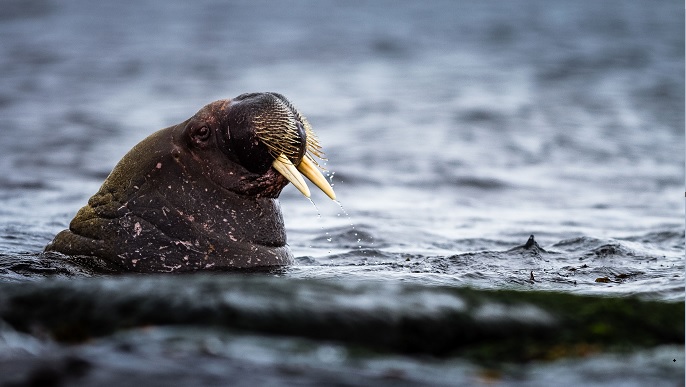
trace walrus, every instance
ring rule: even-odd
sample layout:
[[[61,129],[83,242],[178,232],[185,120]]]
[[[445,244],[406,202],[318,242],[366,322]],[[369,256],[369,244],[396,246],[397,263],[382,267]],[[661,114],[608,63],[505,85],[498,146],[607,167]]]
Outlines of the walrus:
[[[175,272],[284,266],[293,263],[293,257],[288,247],[278,196],[289,182],[308,198],[310,193],[303,175],[335,201],[335,193],[323,175],[316,159],[325,159],[322,149],[307,119],[281,94],[269,92],[243,94],[233,99],[219,100],[206,105],[185,122],[157,131],[133,147],[117,164],[100,188],[78,212],[71,222],[68,229],[58,233],[45,249],[78,258],[78,262],[86,264],[92,259],[123,271],[148,272]]]

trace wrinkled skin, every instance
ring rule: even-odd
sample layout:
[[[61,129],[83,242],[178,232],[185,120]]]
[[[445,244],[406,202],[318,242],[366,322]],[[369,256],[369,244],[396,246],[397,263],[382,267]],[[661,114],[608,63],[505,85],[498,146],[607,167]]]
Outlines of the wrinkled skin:
[[[68,229],[59,233],[45,249],[79,257],[77,261],[88,265],[90,258],[122,271],[163,272],[266,267],[288,265],[294,261],[287,244],[282,215],[277,198],[289,181],[271,167],[273,159],[264,145],[257,141],[251,119],[264,108],[263,99],[284,97],[271,93],[242,95],[232,100],[220,100],[207,105],[185,122],[157,131],[131,149],[116,166],[99,190],[75,216]],[[305,151],[305,141],[303,133],[302,150],[296,157],[302,158]]]

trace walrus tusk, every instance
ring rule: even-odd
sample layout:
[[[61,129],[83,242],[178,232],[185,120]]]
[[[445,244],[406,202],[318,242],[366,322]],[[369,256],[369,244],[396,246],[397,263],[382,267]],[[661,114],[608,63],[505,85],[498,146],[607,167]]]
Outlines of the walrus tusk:
[[[311,195],[310,191],[302,175],[306,177],[319,188],[329,197],[335,201],[336,196],[332,188],[326,180],[322,173],[318,170],[316,166],[307,156],[303,157],[301,162],[296,168],[288,158],[283,153],[279,157],[274,160],[272,164],[275,169],[285,177],[305,196],[309,198]]]
[[[297,167],[298,170],[321,190],[329,197],[333,200],[336,200],[336,196],[332,188],[312,160],[306,155],[302,159],[301,163]]]
[[[311,196],[310,191],[302,176],[293,164],[284,154],[281,154],[273,161],[272,166],[299,190],[302,194],[308,198]]]

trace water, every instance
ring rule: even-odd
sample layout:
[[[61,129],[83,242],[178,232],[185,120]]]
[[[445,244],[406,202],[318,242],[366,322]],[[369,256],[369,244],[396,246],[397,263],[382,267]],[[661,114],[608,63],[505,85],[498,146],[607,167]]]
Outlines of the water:
[[[0,142],[0,283],[30,283],[39,290],[56,279],[72,281],[89,274],[39,255],[42,249],[98,188],[113,166],[130,148],[154,130],[183,121],[208,102],[252,91],[277,91],[288,97],[308,118],[320,138],[340,205],[314,192],[314,208],[290,185],[281,196],[289,244],[298,263],[276,275],[284,284],[362,281],[378,285],[359,291],[371,297],[386,285],[419,286],[431,293],[436,286],[559,291],[567,293],[675,301],[684,300],[684,10],[672,2],[611,1],[433,2],[429,4],[386,2],[166,2],[163,7],[151,1],[105,3],[7,0],[0,11],[0,108],[2,138]],[[123,332],[84,346],[67,346],[5,326],[0,329],[2,367],[13,367],[29,358],[68,368],[70,356],[110,359],[97,364],[102,380],[142,364],[164,364],[167,370],[197,355],[207,360],[206,367],[185,377],[220,384],[223,366],[229,375],[245,377],[253,369],[264,370],[262,382],[274,382],[289,368],[292,382],[315,383],[335,377],[344,385],[384,380],[444,384],[496,381],[506,384],[545,385],[551,374],[566,376],[570,384],[641,382],[683,383],[683,349],[655,348],[620,357],[612,354],[540,364],[492,376],[465,359],[434,360],[392,355],[352,360],[343,344],[313,341],[302,354],[285,361],[278,354],[297,353],[298,339],[208,330],[166,329]],[[680,361],[642,379],[628,377],[627,367],[648,368],[664,355]],[[192,289],[199,285],[193,278],[172,276],[161,281]],[[541,249],[517,249],[533,234]],[[155,379],[158,373],[131,372],[142,380]],[[134,349],[126,353],[115,349],[129,339]],[[105,284],[127,294],[124,281]],[[343,376],[356,368],[358,380]],[[450,380],[430,376],[450,374]]]

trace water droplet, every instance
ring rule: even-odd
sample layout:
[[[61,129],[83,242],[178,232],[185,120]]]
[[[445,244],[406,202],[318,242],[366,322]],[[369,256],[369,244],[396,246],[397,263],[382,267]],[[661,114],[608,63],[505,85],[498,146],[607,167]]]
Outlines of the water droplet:
[[[317,212],[318,216],[318,218],[321,218],[321,214],[317,206],[314,201],[310,198],[307,198],[311,203],[314,207]]]
[[[358,232],[355,231],[355,226],[353,222],[351,221],[351,217],[346,211],[340,202],[336,200],[335,202],[338,204],[341,209],[342,213],[347,217],[350,222],[351,229],[354,231],[354,237],[359,237]],[[361,239],[362,238],[357,238],[357,242],[361,244],[358,245],[358,249],[362,249],[361,243]],[[371,239],[370,241],[373,246],[374,243]],[[368,252],[364,251],[362,252],[365,254]],[[338,213],[338,217],[342,214]]]

